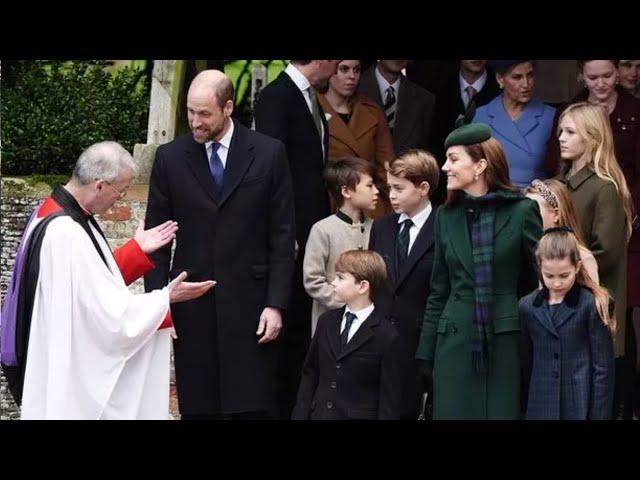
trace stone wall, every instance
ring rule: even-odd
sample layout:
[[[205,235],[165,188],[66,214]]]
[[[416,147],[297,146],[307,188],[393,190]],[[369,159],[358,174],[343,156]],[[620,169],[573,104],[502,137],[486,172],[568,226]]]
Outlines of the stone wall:
[[[41,200],[50,194],[51,188],[45,184],[30,186],[23,180],[8,178],[2,178],[0,250],[0,299],[3,299],[9,283],[16,251],[25,225],[31,213]],[[134,235],[138,222],[144,219],[148,187],[144,185],[135,185],[129,191],[124,200],[120,201],[104,214],[97,216],[97,220],[104,232],[109,244],[112,249],[119,247]],[[8,390],[4,377],[0,377],[0,420],[19,418],[19,412]],[[143,283],[141,278],[129,288],[138,293],[143,292]],[[172,415],[177,418],[175,395],[172,395]],[[172,370],[172,392],[175,392],[173,369]]]
[[[9,284],[11,274],[13,267],[15,254],[25,225],[31,213],[44,196],[48,195],[50,188],[46,185],[42,184],[35,187],[29,187],[24,181],[2,178],[2,195],[0,213],[0,298],[3,299]],[[19,419],[19,411],[10,394],[3,374],[0,378],[0,420]]]

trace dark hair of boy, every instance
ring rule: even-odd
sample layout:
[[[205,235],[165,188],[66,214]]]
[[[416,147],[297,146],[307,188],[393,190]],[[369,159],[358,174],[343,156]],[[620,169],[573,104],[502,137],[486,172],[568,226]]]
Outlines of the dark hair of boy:
[[[361,180],[361,176],[365,174],[370,176],[376,181],[374,166],[369,162],[363,159],[356,157],[345,157],[338,159],[329,161],[325,167],[324,176],[325,181],[330,194],[338,207],[342,206],[344,202],[342,191],[343,186],[350,190],[355,190],[358,184]]]
[[[376,252],[368,250],[350,250],[342,253],[338,258],[335,265],[337,273],[348,273],[354,276],[356,282],[368,281],[370,287],[369,292],[369,297],[372,301],[378,291],[385,284],[387,277],[387,272],[386,265],[382,257]]]

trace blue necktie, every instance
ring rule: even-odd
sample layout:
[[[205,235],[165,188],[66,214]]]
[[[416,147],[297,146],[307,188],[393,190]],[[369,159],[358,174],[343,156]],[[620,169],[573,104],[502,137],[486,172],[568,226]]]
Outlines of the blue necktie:
[[[224,174],[224,167],[220,158],[217,152],[221,144],[217,142],[213,142],[211,147],[212,149],[211,156],[209,161],[209,165],[218,193],[221,193],[223,184]]]

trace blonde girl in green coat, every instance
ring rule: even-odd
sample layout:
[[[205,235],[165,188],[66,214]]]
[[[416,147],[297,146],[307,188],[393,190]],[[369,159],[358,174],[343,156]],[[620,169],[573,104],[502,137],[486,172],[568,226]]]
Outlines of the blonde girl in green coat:
[[[603,109],[583,102],[569,106],[560,117],[557,131],[563,164],[563,173],[560,177],[566,184],[575,207],[586,245],[592,252],[598,263],[600,284],[610,292],[615,301],[616,316],[623,319],[616,330],[615,349],[617,357],[624,355],[624,343],[626,296],[627,245],[631,232],[632,215],[631,198],[626,181],[615,156],[612,132],[609,121]]]
[[[628,329],[633,326],[625,320],[627,293],[628,244],[632,230],[633,207],[629,188],[615,155],[613,134],[608,116],[603,108],[583,102],[571,105],[560,115],[557,133],[561,157],[564,162],[560,179],[566,183],[576,210],[587,247],[591,250],[598,264],[600,284],[608,290],[614,299],[617,327],[614,339],[616,362],[614,413],[617,418],[621,397],[626,396],[625,403],[632,404],[629,393],[633,389],[634,369],[625,354],[625,337]],[[631,409],[628,404],[625,409],[630,413]]]

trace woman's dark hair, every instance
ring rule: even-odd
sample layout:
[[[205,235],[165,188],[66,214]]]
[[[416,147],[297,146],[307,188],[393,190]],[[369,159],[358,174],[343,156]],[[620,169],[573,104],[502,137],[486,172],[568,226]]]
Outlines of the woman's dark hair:
[[[509,168],[504,150],[498,140],[492,137],[485,141],[477,144],[462,146],[475,163],[484,158],[488,164],[485,173],[486,181],[489,191],[500,190],[505,190],[515,192],[519,190],[510,181],[509,172]],[[453,205],[458,201],[462,193],[456,190],[448,190],[445,206]]]

